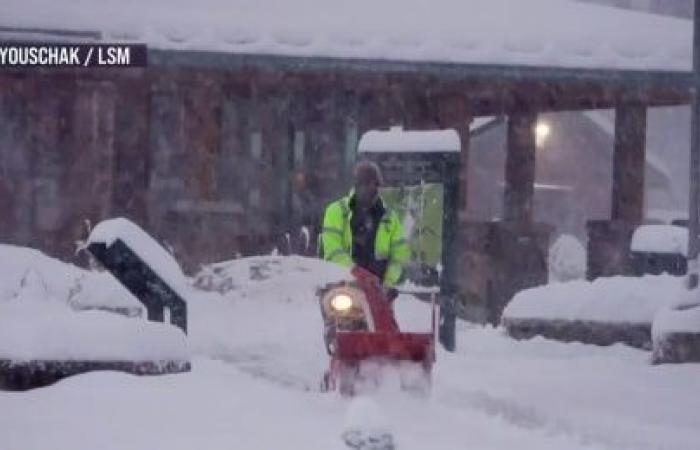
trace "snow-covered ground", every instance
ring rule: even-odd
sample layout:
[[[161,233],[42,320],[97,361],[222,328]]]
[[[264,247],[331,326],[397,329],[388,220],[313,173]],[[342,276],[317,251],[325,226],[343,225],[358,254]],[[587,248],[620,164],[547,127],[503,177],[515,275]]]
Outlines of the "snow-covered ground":
[[[398,449],[661,449],[688,450],[700,448],[700,388],[699,365],[651,366],[648,353],[621,346],[603,348],[535,339],[521,343],[507,338],[502,330],[459,323],[457,353],[438,352],[432,395],[421,397],[400,392],[391,382],[369,398],[348,399],[318,391],[319,381],[327,362],[321,335],[321,319],[314,293],[316,286],[347,275],[345,271],[318,261],[294,257],[258,257],[223,263],[209,268],[193,280],[188,297],[190,316],[188,343],[195,356],[191,373],[146,378],[107,372],[78,375],[49,387],[22,393],[0,392],[0,448],[11,450],[56,449],[276,449],[344,449],[340,434],[359,417],[372,417],[393,432]],[[404,295],[396,303],[400,323],[415,331],[428,328],[430,306]],[[58,265],[52,276],[60,278]],[[68,275],[74,268],[64,267]]]

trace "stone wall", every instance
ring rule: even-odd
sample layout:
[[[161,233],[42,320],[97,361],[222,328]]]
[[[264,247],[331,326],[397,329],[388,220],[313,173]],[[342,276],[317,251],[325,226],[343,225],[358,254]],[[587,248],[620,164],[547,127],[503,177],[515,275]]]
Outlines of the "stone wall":
[[[169,245],[187,270],[195,270],[200,264],[248,254],[278,251],[316,254],[315,237],[324,205],[347,191],[351,166],[354,162],[357,141],[364,131],[404,123],[425,128],[440,128],[439,100],[428,101],[424,89],[397,88],[408,80],[393,81],[389,74],[375,74],[356,79],[351,74],[340,80],[336,74],[297,74],[287,71],[241,70],[156,66],[145,69],[80,72],[16,72],[0,75],[0,204],[4,213],[0,218],[0,242],[35,247],[65,260],[81,262],[75,255],[75,243],[86,236],[88,224],[113,216],[127,216]],[[301,226],[311,229],[310,245],[301,244]]]

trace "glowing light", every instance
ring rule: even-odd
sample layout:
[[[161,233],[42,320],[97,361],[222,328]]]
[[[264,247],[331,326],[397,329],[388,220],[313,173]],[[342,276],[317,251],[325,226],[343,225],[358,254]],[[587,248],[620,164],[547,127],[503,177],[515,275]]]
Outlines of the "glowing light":
[[[540,148],[551,134],[551,128],[549,124],[545,122],[538,122],[535,128],[536,145]]]
[[[353,301],[351,297],[347,295],[342,294],[336,296],[331,299],[331,305],[335,310],[340,311],[346,311],[353,307]]]

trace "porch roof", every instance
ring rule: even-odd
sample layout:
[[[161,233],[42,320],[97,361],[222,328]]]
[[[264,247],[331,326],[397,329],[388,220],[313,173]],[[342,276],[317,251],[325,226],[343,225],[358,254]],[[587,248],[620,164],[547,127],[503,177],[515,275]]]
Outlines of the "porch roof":
[[[96,0],[88,2],[77,0],[5,0],[0,21],[0,34],[22,36],[30,33],[47,35],[74,32],[106,42],[144,42],[158,49],[208,51],[239,54],[465,64],[600,69],[674,71],[691,71],[692,27],[691,21],[562,0],[442,0],[438,2],[426,0],[299,0],[292,2],[285,0],[159,0]]]

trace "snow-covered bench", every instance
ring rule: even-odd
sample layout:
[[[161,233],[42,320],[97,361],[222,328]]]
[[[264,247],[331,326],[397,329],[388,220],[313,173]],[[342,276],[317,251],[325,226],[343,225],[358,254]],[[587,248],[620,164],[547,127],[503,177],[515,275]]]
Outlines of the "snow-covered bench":
[[[0,389],[25,389],[47,385],[68,376],[95,370],[116,370],[143,375],[182,372],[190,369],[186,338],[180,330],[171,326],[103,311],[85,311],[77,312],[61,301],[36,296],[40,291],[34,286],[26,286],[15,299],[0,305]]]
[[[688,230],[684,227],[673,225],[655,224],[657,225],[642,225],[635,230],[631,242],[631,251],[632,265],[636,275],[651,274],[657,275],[665,272],[675,275],[684,275],[687,271]]]
[[[90,272],[48,257],[35,250],[0,244],[0,389],[25,389],[46,385],[71,375],[97,370],[117,370],[140,375],[174,373],[190,370],[190,356],[185,331],[168,324],[148,321],[141,317],[142,308],[134,297],[110,276],[104,273]],[[169,278],[170,282],[182,289],[176,278]],[[106,233],[97,229],[96,239]],[[112,311],[126,312],[130,314],[116,314]]]
[[[622,343],[639,348],[652,349],[652,324],[657,313],[675,299],[682,288],[682,278],[665,275],[648,275],[643,277],[621,277],[599,278],[591,282],[582,280],[550,284],[522,291],[515,296],[503,313],[502,323],[513,338],[529,338],[539,336],[567,342],[574,341],[599,345]]]

